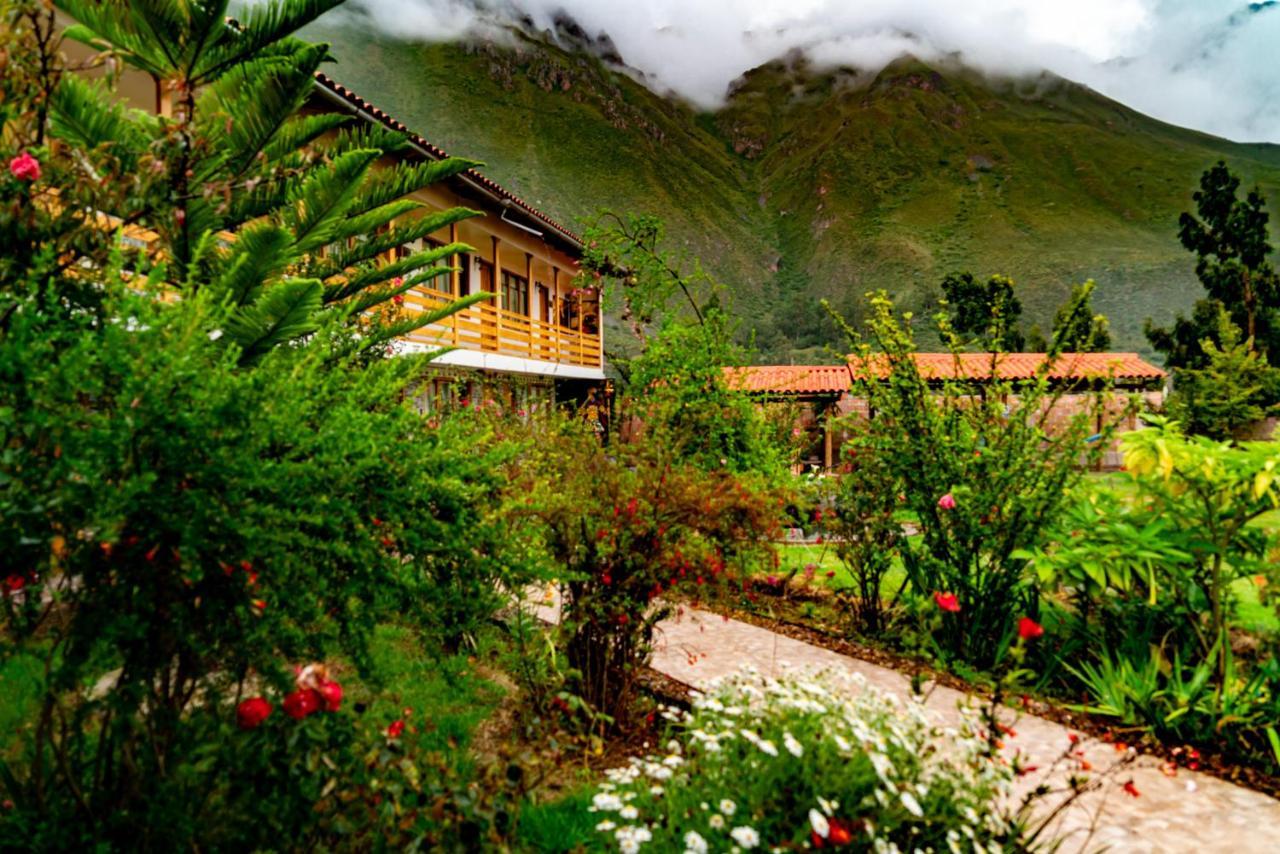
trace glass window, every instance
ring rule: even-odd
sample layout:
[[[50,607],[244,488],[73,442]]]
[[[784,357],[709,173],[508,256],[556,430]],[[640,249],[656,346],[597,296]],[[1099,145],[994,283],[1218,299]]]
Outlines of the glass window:
[[[528,279],[503,270],[502,277],[502,306],[509,311],[524,316],[529,316],[529,286]]]

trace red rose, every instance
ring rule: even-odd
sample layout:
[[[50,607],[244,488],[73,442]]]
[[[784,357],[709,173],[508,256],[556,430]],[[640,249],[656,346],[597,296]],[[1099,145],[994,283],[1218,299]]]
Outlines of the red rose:
[[[395,294],[393,297],[393,302],[397,305],[403,305],[404,301],[404,294]]]
[[[404,720],[396,720],[389,725],[386,730],[386,736],[389,738],[399,738],[403,732],[405,725]]]
[[[238,726],[244,730],[255,729],[269,717],[273,709],[272,705],[261,696],[246,699],[237,706],[236,715]]]
[[[322,706],[322,700],[318,692],[312,689],[296,690],[285,697],[282,706],[285,713],[296,720],[300,720],[317,711]]]
[[[343,689],[339,683],[332,681],[326,681],[320,685],[318,691],[320,695],[324,710],[331,712],[338,711],[343,697]]]
[[[1044,634],[1044,630],[1042,626],[1030,618],[1025,616],[1019,619],[1018,628],[1018,633],[1020,638],[1027,640],[1038,638]]]
[[[953,593],[935,592],[934,597],[935,602],[940,609],[947,612],[955,613],[961,610],[957,597]]]
[[[22,590],[26,582],[24,577],[19,574],[11,574],[5,578],[2,584],[3,591],[6,596]]]
[[[41,176],[41,168],[39,162],[29,153],[24,151],[9,162],[9,170],[12,176],[21,181],[36,182]]]

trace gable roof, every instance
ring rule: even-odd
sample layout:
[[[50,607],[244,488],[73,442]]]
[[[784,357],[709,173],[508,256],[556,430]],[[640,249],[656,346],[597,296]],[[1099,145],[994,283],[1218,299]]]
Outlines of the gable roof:
[[[851,382],[851,373],[847,365],[823,365],[819,366],[761,366],[725,368],[725,375],[730,387],[753,393],[801,394],[839,393],[849,389]]]
[[[411,142],[427,156],[436,160],[442,160],[449,156],[444,150],[426,140],[397,119],[374,105],[358,94],[321,72],[315,72],[316,86],[324,93],[343,102],[350,108],[391,129],[405,134]],[[468,169],[458,177],[474,185],[479,190],[515,207],[553,232],[561,240],[577,250],[582,250],[583,242],[581,237],[564,225],[496,182],[486,177],[476,169]]]
[[[925,380],[975,379],[1024,380],[1033,379],[1049,359],[1048,353],[946,353],[914,353],[917,370]],[[1148,363],[1132,352],[1081,353],[1061,353],[1049,364],[1047,374],[1050,379],[1063,380],[1103,379],[1157,380],[1166,376],[1163,370]],[[865,363],[857,357],[850,357],[850,368],[853,376],[870,372],[882,378],[887,372],[887,365],[882,355],[875,354]]]
[[[731,367],[723,369],[730,386],[750,393],[790,395],[837,394],[849,390],[853,381],[868,374],[883,379],[888,373],[888,363],[883,354],[873,354],[867,361],[851,356],[848,364],[836,366],[825,365],[801,366],[790,365]],[[971,379],[1028,380],[1034,378],[1049,356],[1044,353],[915,353],[914,357],[918,371],[925,380]],[[1062,353],[1049,365],[1048,378],[1058,380],[1104,379],[1152,381],[1164,378],[1165,371],[1148,363],[1135,353],[1112,352],[1108,353]]]

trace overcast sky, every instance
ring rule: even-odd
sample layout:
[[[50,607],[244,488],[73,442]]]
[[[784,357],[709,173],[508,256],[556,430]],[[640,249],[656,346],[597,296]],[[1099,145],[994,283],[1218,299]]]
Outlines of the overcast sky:
[[[819,61],[877,68],[906,51],[925,58],[958,52],[970,64],[990,71],[1031,74],[1044,68],[1085,84],[1156,118],[1242,141],[1280,142],[1280,3],[1272,0],[850,0],[476,0],[490,7],[513,3],[546,28],[555,10],[565,9],[590,32],[608,32],[629,64],[645,72],[658,89],[670,88],[702,106],[715,106],[734,77],[793,48],[802,48]],[[472,0],[356,0],[387,33],[405,38],[452,39],[479,25]]]

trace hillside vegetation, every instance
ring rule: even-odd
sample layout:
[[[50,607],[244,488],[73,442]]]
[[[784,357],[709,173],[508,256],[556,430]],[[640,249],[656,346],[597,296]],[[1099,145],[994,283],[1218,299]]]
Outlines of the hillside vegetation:
[[[955,270],[1012,275],[1025,308],[1025,322],[1047,326],[1074,282],[1095,278],[1095,307],[1111,317],[1115,347],[1150,352],[1140,331],[1145,317],[1164,322],[1200,295],[1191,258],[1176,241],[1177,222],[1203,169],[1222,158],[1249,183],[1261,183],[1273,214],[1280,214],[1280,146],[1239,144],[1158,122],[1076,84],[1048,75],[1026,80],[993,80],[966,69],[903,58],[879,72],[814,67],[801,56],[790,56],[749,71],[732,87],[721,110],[699,113],[675,97],[661,97],[584,46],[515,32],[509,42],[430,44],[399,41],[346,24],[314,29],[310,35],[331,42],[339,62],[329,73],[447,150],[486,161],[486,172],[558,218],[577,225],[601,207],[658,214],[668,221],[674,244],[697,256],[732,292],[732,304],[769,360],[816,358],[837,336],[817,303],[822,297],[857,318],[866,290],[884,288],[918,311],[935,298],[941,277]]]

